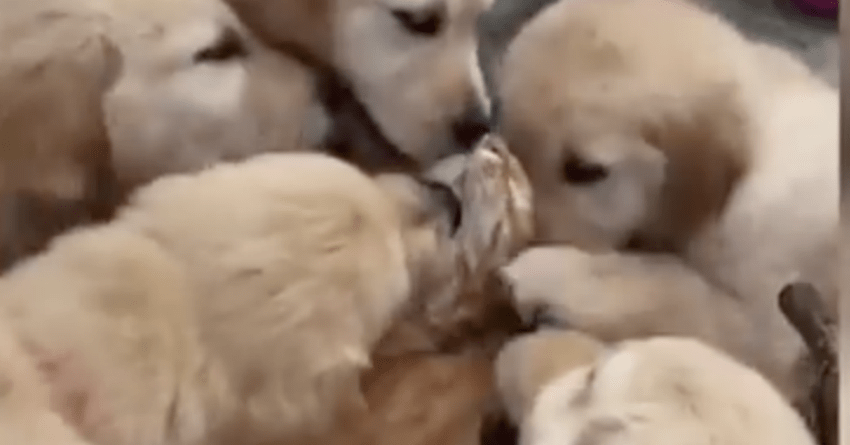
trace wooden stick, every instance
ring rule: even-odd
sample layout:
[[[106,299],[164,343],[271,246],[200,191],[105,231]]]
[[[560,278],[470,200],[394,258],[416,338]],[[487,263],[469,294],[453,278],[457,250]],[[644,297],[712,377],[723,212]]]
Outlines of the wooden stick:
[[[810,283],[792,283],[782,289],[779,296],[779,305],[782,312],[799,333],[808,347],[816,370],[816,381],[811,390],[812,425],[822,445],[838,445],[838,360],[836,338],[824,305],[817,290]]]

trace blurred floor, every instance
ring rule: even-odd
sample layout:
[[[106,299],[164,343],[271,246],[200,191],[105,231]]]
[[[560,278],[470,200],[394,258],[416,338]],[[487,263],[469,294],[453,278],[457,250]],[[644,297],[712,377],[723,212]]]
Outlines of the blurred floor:
[[[838,59],[837,20],[806,16],[787,4],[785,0],[697,0],[729,19],[739,27],[743,33],[754,39],[773,42],[795,51],[815,70],[833,85],[838,86]],[[491,67],[504,47],[520,28],[521,24],[541,8],[554,0],[496,0],[494,8],[482,19],[482,60],[487,68]],[[488,68],[488,83],[490,80]]]

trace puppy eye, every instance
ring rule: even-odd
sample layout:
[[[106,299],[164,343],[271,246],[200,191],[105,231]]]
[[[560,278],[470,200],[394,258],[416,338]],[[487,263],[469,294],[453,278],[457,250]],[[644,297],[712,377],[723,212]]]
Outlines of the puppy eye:
[[[419,11],[401,10],[399,9],[391,11],[396,20],[411,33],[426,36],[434,36],[440,32],[443,20],[440,10],[436,8],[430,8],[425,10]]]
[[[608,174],[608,170],[604,166],[584,161],[575,155],[570,155],[564,163],[562,172],[564,180],[570,184],[579,185],[588,185],[602,180],[606,178]]]
[[[233,28],[225,28],[221,34],[213,44],[197,52],[194,56],[194,61],[198,63],[210,63],[223,62],[247,56],[247,50],[244,42],[238,33]]]

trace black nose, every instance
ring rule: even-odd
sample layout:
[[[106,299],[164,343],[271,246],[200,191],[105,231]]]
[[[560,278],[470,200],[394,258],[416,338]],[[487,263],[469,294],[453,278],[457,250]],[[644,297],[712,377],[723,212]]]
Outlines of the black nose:
[[[474,106],[465,111],[453,125],[453,130],[456,141],[460,147],[467,151],[471,150],[480,139],[489,131],[490,127],[489,119],[482,107],[478,106]]]

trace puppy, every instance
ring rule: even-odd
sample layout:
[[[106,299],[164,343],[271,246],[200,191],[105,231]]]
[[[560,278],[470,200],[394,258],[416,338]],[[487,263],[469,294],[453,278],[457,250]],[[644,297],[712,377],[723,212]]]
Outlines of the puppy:
[[[531,334],[522,335],[507,343],[499,353],[496,362],[495,371],[498,389],[511,422],[519,426],[530,412],[541,389],[563,374],[572,369],[592,364],[605,349],[605,345],[597,339],[578,331],[545,329]]]
[[[603,2],[562,1],[546,9],[523,29],[506,54],[500,89],[503,106],[500,128],[528,173],[535,190],[537,241],[570,243],[591,250],[630,248],[675,252],[711,284],[743,301],[742,310],[752,324],[762,327],[755,337],[761,348],[789,366],[798,359],[804,345],[778,309],[777,296],[782,287],[793,281],[811,282],[826,296],[835,315],[837,297],[835,236],[838,222],[838,94],[793,57],[748,41],[727,22],[685,1],[616,0]],[[791,374],[776,384],[787,389],[799,384]]]
[[[521,445],[572,444],[652,444],[681,443],[682,439],[694,443],[721,443],[735,445],[760,443],[783,444],[815,444],[802,419],[761,375],[723,353],[693,339],[672,337],[657,337],[652,339],[624,342],[589,366],[568,370],[559,378],[542,388],[521,430]]]
[[[269,45],[304,61],[307,65],[337,72],[348,82],[368,114],[394,146],[426,168],[448,154],[471,151],[477,141],[488,131],[490,106],[477,56],[477,20],[480,14],[492,4],[491,0],[226,0],[250,29]]]
[[[399,207],[389,191],[347,163],[320,154],[276,154],[259,156],[241,163],[223,164],[200,173],[164,177],[141,189],[109,224],[71,232],[56,239],[45,253],[20,263],[0,283],[0,311],[49,386],[53,411],[93,444],[128,444],[261,443],[305,440],[329,427],[336,415],[363,407],[357,379],[369,362],[369,352],[401,308],[431,297],[418,280],[429,272],[420,268],[441,262],[413,250],[446,245],[451,220],[440,195],[420,202],[420,206]],[[425,238],[426,226],[437,232],[424,244],[410,244],[412,231]],[[416,210],[417,219],[405,214]]]
[[[321,154],[265,154],[239,163],[225,163],[198,173],[166,176],[139,190],[110,224],[79,230],[57,238],[47,252],[19,264],[0,283],[0,311],[49,386],[53,410],[94,444],[306,443],[326,433],[337,419],[356,414],[364,408],[358,381],[360,372],[369,365],[370,353],[394,321],[415,306],[429,314],[446,315],[457,298],[456,264],[460,243],[455,239],[458,199],[449,189],[407,176],[373,179],[346,162]]]
[[[249,34],[225,4],[217,0],[188,0],[144,2],[108,0],[51,0],[32,2],[25,0],[1,0],[3,16],[0,20],[0,91],[5,99],[0,110],[0,143],[4,147],[0,165],[0,196],[4,222],[2,230],[2,267],[42,249],[51,237],[79,224],[107,219],[130,190],[168,172],[193,171],[224,159],[240,159],[259,152],[296,150],[307,136],[309,105],[313,99],[311,76],[299,64],[273,54]]]

